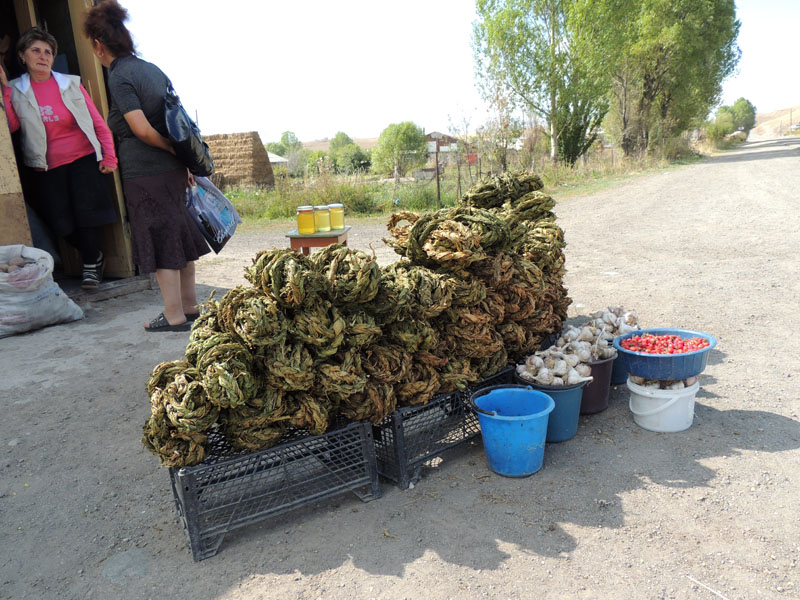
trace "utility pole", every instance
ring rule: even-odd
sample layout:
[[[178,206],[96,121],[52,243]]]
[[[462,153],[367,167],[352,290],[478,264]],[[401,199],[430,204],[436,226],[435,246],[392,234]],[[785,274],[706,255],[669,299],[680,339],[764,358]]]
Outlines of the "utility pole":
[[[435,161],[436,178],[437,198],[437,204],[438,208],[442,208],[441,198],[440,191],[440,182],[439,159],[439,141],[437,138],[436,142]]]

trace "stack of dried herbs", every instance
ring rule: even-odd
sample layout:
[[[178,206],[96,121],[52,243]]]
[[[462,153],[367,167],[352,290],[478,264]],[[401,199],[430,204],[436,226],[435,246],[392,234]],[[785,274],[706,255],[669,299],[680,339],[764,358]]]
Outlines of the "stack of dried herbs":
[[[275,445],[290,426],[322,434],[336,416],[379,423],[397,407],[426,404],[435,394],[459,390],[504,368],[508,363],[537,349],[546,335],[560,330],[569,302],[564,285],[563,232],[556,226],[552,199],[538,191],[543,186],[537,176],[525,173],[496,176],[470,189],[458,207],[427,214],[398,213],[389,220],[387,244],[406,259],[380,269],[373,255],[334,244],[308,257],[287,249],[260,251],[244,274],[251,285],[231,289],[218,301],[210,299],[192,329],[184,360],[157,365],[148,384],[153,413],[144,426],[144,444],[168,466],[185,466],[200,463],[206,453],[206,434],[214,424],[220,427],[234,449],[255,450]]]

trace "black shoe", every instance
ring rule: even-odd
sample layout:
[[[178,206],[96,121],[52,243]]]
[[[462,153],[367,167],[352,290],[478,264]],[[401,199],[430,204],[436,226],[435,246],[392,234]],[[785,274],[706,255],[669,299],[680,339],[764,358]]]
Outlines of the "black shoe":
[[[102,252],[100,252],[100,256],[97,262],[93,264],[84,264],[83,268],[81,289],[97,289],[102,281],[104,268],[104,256]]]

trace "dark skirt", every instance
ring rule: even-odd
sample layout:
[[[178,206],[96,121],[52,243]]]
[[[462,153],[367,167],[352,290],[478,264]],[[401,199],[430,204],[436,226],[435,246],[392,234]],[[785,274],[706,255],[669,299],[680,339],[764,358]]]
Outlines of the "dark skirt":
[[[188,264],[211,251],[186,208],[185,197],[187,186],[187,171],[182,169],[160,174],[124,179],[123,184],[132,236],[133,258],[142,274],[151,273],[159,269],[181,270]]]
[[[67,164],[45,171],[33,171],[32,180],[35,186],[41,215],[56,235],[67,236],[79,228],[92,228],[117,222],[118,216],[109,193],[109,179],[99,171],[99,165],[94,152]]]

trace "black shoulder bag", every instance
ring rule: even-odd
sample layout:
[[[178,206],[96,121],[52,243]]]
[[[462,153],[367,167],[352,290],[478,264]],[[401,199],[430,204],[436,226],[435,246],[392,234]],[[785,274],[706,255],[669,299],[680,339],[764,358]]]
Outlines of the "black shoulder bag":
[[[168,86],[164,98],[164,113],[168,137],[171,142],[178,160],[187,167],[192,174],[199,176],[207,177],[212,174],[214,169],[213,160],[208,146],[201,136],[199,128],[186,112],[173,88],[168,78]]]

